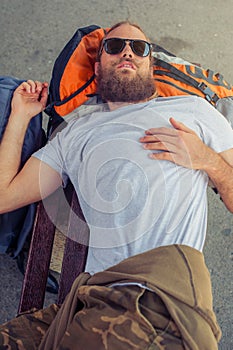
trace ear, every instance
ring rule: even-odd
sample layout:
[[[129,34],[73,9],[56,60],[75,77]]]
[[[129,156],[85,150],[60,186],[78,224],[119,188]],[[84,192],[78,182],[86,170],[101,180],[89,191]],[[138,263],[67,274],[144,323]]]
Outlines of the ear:
[[[97,76],[98,76],[100,62],[95,62],[94,69],[96,77]]]

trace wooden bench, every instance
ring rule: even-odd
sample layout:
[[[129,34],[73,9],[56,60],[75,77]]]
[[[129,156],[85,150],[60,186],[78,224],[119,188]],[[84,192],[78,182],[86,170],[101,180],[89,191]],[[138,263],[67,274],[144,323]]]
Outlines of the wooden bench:
[[[75,191],[70,183],[65,190],[60,189],[44,201],[41,201],[38,205],[31,241],[26,269],[22,289],[18,312],[19,314],[32,308],[43,309],[46,286],[50,263],[56,227],[56,221],[59,214],[59,209],[62,210],[61,206],[64,199],[64,193],[69,207],[69,214],[67,228],[67,233],[59,285],[57,304],[61,304],[69,291],[75,278],[84,270],[88,247],[88,231]],[[82,240],[85,235],[86,241],[84,245]],[[82,224],[77,226],[79,219]],[[82,230],[79,237],[79,229]],[[72,239],[75,235],[75,240]]]

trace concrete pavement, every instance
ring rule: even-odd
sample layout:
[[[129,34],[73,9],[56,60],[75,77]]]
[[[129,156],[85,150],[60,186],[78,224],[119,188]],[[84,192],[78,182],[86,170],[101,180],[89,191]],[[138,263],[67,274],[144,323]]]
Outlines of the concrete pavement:
[[[233,83],[233,71],[232,67],[233,47],[232,43],[233,31],[232,20],[233,0],[204,0],[190,1],[180,0],[147,0],[143,1],[135,0],[115,2],[111,0],[106,1],[94,0],[79,1],[73,0],[53,0],[49,1],[41,0],[2,0],[0,16],[1,32],[0,59],[1,75],[11,75],[26,79],[50,80],[53,63],[58,54],[77,28],[91,24],[96,24],[106,27],[120,20],[129,19],[141,25],[151,39],[169,50],[182,57],[193,62],[200,62],[203,66],[222,73],[229,82]],[[205,254],[212,278],[215,310],[223,332],[223,336],[219,348],[223,350],[233,350],[233,275],[232,271],[233,251],[233,218],[215,194],[209,190],[209,221]],[[16,314],[22,278],[15,265],[15,261],[4,255],[0,255],[0,322],[4,322]],[[52,301],[53,297],[49,296],[48,302]]]

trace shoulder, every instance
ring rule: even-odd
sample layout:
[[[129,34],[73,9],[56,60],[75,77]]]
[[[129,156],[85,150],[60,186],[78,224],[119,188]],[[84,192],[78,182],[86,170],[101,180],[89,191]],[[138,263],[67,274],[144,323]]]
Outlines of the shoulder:
[[[193,109],[201,108],[202,109],[209,109],[214,108],[212,105],[203,98],[195,95],[184,95],[180,96],[160,97],[159,97],[150,101],[154,101],[157,105],[158,106],[165,104],[169,106],[174,106],[181,109],[185,108],[188,106]]]
[[[173,102],[182,103],[187,103],[192,102],[196,100],[197,96],[187,95],[181,95],[179,96],[160,97],[157,97],[151,100],[151,101],[160,102]]]

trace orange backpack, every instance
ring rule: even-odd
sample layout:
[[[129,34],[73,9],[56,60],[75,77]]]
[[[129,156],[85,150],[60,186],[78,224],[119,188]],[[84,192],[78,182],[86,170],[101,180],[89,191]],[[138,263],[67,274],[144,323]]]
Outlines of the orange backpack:
[[[96,94],[96,84],[94,70],[94,65],[99,45],[107,30],[95,25],[90,26],[78,29],[56,59],[53,70],[50,86],[48,105],[45,112],[52,118],[60,117],[64,118],[71,112],[85,102],[94,94]],[[183,60],[170,53],[160,46],[153,44],[154,70],[154,76],[156,88],[160,96],[193,95],[197,95],[207,99],[213,105],[222,112],[229,121],[233,124],[233,89],[231,85],[225,81],[222,75],[216,74],[212,70],[207,70],[199,66]]]

